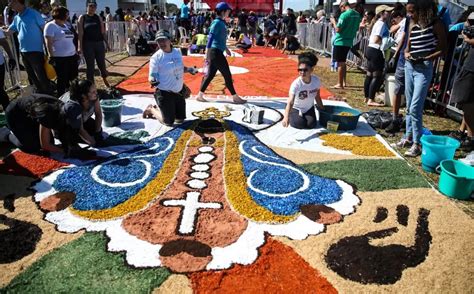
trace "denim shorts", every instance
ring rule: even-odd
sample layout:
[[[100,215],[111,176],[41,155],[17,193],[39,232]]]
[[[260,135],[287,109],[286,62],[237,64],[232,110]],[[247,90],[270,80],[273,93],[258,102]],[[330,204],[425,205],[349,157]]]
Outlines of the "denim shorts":
[[[405,71],[404,66],[397,66],[394,77],[395,77],[395,94],[398,95],[404,95],[405,89]]]

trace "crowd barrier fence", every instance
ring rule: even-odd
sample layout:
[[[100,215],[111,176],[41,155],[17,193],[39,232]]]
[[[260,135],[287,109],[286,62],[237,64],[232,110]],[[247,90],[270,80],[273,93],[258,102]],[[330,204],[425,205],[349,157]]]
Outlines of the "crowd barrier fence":
[[[457,43],[463,43],[455,47],[454,52],[448,52],[446,58],[439,58],[435,63],[433,79],[428,95],[427,101],[434,103],[437,107],[438,112],[453,112],[462,116],[462,111],[457,104],[453,103],[451,94],[454,80],[461,69],[465,55],[466,55],[468,46],[462,41],[460,36]],[[333,37],[335,33],[330,23],[324,22],[322,23],[299,23],[297,29],[297,37],[302,47],[313,50],[319,54],[327,56],[332,56],[332,47]],[[357,44],[356,49],[362,58],[360,58],[350,51],[347,58],[347,62],[349,66],[356,67],[362,70],[366,69],[367,62],[365,56],[369,41],[369,35],[364,29],[357,33],[354,43]]]

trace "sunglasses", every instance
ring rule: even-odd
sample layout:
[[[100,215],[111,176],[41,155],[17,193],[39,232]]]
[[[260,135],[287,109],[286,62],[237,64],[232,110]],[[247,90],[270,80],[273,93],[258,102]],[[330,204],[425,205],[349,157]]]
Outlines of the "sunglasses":
[[[307,72],[310,70],[307,68],[298,68],[297,71],[300,72]]]

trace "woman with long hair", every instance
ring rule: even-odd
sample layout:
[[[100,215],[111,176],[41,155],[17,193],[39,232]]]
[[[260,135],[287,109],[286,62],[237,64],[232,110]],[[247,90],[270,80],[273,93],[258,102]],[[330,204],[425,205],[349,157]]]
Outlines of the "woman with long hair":
[[[71,132],[68,127],[62,101],[50,96],[46,97],[25,96],[16,99],[7,107],[6,112],[7,127],[0,128],[0,142],[8,142],[13,144],[25,152],[32,153],[36,153],[42,151],[58,153],[63,153],[70,156],[74,156],[73,152],[78,149],[78,145],[73,143],[70,136]],[[62,145],[54,145],[53,129],[56,137],[61,141]]]
[[[437,15],[437,7],[435,2],[431,0],[417,0],[414,5],[414,13],[410,23],[407,46],[404,52],[406,60],[405,69],[405,94],[407,102],[406,131],[404,138],[396,144],[398,148],[412,146],[405,154],[406,156],[415,157],[421,154],[421,148],[420,139],[422,134],[423,126],[422,120],[424,104],[426,98],[433,74],[433,61],[445,54],[447,48],[445,27]]]
[[[385,63],[382,43],[383,39],[389,36],[389,30],[386,21],[391,16],[389,12],[393,10],[393,8],[386,5],[380,5],[376,7],[376,14],[369,29],[370,33],[369,42],[366,52],[367,64],[367,71],[364,86],[365,101],[368,106],[380,106],[384,105],[374,101],[375,96],[381,85],[384,79],[384,65]]]
[[[197,96],[196,100],[202,102],[208,102],[204,98],[204,93],[218,71],[220,71],[225,80],[225,85],[233,97],[234,103],[239,104],[246,103],[246,100],[242,99],[236,92],[234,88],[231,71],[230,70],[229,65],[224,54],[224,50],[229,57],[231,54],[230,50],[226,47],[227,31],[225,20],[229,15],[232,9],[226,2],[219,2],[216,6],[217,17],[212,23],[210,28],[206,53],[206,58],[208,65],[207,76],[203,79],[200,90]]]
[[[325,109],[320,96],[321,83],[319,78],[313,74],[314,69],[318,61],[317,57],[312,52],[303,52],[298,57],[298,69],[299,77],[293,81],[289,91],[289,95],[282,122],[283,127],[291,126],[297,129],[311,129],[315,127],[317,123],[315,108],[315,102],[319,109]]]

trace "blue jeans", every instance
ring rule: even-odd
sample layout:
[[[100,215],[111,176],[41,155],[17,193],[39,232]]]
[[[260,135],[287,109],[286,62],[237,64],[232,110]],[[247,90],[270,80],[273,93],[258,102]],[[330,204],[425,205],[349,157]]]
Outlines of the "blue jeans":
[[[423,129],[422,114],[423,116],[424,103],[427,96],[428,90],[433,74],[433,61],[424,61],[418,64],[414,64],[410,61],[405,62],[405,94],[407,103],[406,130],[405,139],[412,139],[414,143],[419,144]]]

